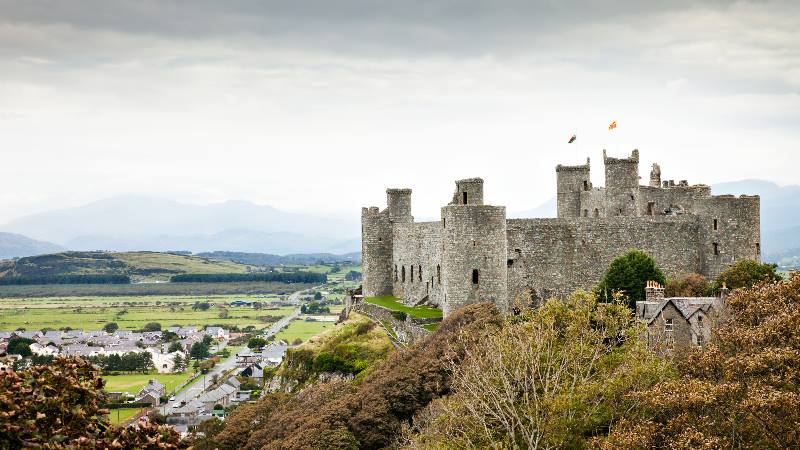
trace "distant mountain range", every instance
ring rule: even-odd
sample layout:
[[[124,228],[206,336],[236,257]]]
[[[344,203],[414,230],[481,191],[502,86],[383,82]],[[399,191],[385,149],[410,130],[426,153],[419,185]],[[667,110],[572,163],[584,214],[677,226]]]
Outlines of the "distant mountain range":
[[[189,251],[194,253],[219,251],[278,255],[320,253],[341,255],[360,251],[360,237],[358,215],[354,210],[352,221],[286,212],[268,206],[239,201],[205,205],[194,205],[153,197],[128,195],[110,198],[78,207],[51,211],[19,218],[1,226],[0,241],[0,258],[50,253],[64,250],[157,251]],[[766,259],[777,261],[779,257],[800,255],[800,186],[782,186],[763,180],[744,180],[712,185],[713,194],[761,194],[762,246]],[[508,213],[510,218],[529,217],[556,217],[556,201],[552,198],[538,207],[525,211]]]
[[[8,259],[16,257],[21,257],[38,255],[42,254],[59,252],[64,250],[64,248],[52,243],[35,240],[19,234],[0,232],[0,259]]]
[[[181,250],[199,252],[220,250],[279,254],[296,253],[348,253],[360,250],[359,225],[355,219],[351,221],[282,211],[269,206],[237,201],[206,205],[194,205],[153,197],[127,195],[101,200],[79,207],[56,210],[22,217],[0,226],[0,230],[24,234],[32,238],[52,242],[72,250],[95,250],[134,251],[138,250],[167,251]]]

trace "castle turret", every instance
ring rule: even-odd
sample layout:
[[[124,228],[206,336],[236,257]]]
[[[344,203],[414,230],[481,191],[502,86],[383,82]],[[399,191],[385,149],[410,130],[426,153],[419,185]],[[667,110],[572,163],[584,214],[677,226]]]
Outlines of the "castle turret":
[[[500,311],[504,312],[508,310],[506,257],[507,253],[506,217],[505,207],[469,203],[469,190],[466,204],[452,204],[442,208],[442,272],[445,295],[441,305],[445,316],[468,304],[486,301],[494,302]],[[456,195],[463,194],[464,190],[457,190]],[[465,186],[456,184],[460,188]]]
[[[456,180],[456,189],[454,193],[453,199],[450,205],[483,205],[483,179],[479,178],[469,178],[469,179]]]
[[[559,165],[556,167],[557,181],[557,216],[560,218],[577,217],[581,217],[581,192],[591,191],[592,187],[590,179],[590,162],[588,158],[585,165],[569,166]]]
[[[397,223],[404,223],[413,222],[413,217],[411,214],[411,189],[390,189],[392,188],[386,190],[387,196],[387,209],[390,221]]]
[[[638,170],[639,158],[639,150],[634,150],[629,158],[616,158],[608,157],[605,149],[603,152],[605,171],[605,181],[607,208],[607,216],[637,216],[637,197],[639,190],[639,174]]]
[[[362,250],[363,296],[377,296],[392,295],[392,224],[388,214],[388,210],[382,212],[376,207],[362,208]]]

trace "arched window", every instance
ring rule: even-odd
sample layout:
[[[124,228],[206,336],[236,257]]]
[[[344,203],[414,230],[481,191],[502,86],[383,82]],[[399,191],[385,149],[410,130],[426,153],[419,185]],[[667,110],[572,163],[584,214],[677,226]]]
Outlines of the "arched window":
[[[413,283],[414,277],[414,267],[412,264],[410,267],[410,282]]]
[[[437,274],[437,284],[441,284],[441,270],[440,265],[437,265],[437,270],[436,268]]]
[[[479,272],[477,269],[473,269],[472,274],[472,284],[474,285],[478,285],[479,283]]]
[[[406,281],[406,273],[405,266],[402,266],[401,269],[401,281],[404,282]]]

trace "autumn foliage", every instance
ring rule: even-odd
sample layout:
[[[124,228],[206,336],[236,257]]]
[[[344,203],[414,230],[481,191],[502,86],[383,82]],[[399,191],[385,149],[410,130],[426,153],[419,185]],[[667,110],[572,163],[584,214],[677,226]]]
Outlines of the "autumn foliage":
[[[713,342],[702,349],[695,349],[676,363],[680,376],[633,394],[641,406],[614,427],[607,440],[597,441],[604,448],[742,448],[758,449],[800,448],[800,274],[794,274],[785,282],[764,283],[752,288],[734,291],[727,301],[727,320],[716,330]]]
[[[78,359],[59,358],[49,365],[34,366],[20,372],[8,371],[0,373],[0,448],[18,448],[29,447],[51,449],[71,448],[148,449],[174,449],[187,447],[172,428],[159,426],[143,421],[131,428],[118,428],[112,425],[107,417],[108,411],[100,407],[105,400],[102,390],[103,382],[98,371],[91,363]]]

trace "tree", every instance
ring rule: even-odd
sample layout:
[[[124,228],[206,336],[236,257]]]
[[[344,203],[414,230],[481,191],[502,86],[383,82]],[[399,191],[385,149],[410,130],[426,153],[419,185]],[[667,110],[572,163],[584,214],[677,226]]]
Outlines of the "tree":
[[[227,309],[223,308],[222,308],[219,313],[218,316],[219,318],[224,319],[228,318],[229,317],[229,313]]]
[[[699,297],[711,295],[711,285],[705,277],[699,274],[692,273],[678,279],[668,279],[665,288],[665,297]]]
[[[604,301],[610,301],[614,292],[621,292],[628,298],[629,306],[634,310],[636,301],[644,300],[646,282],[650,280],[656,281],[663,285],[666,283],[665,276],[651,257],[641,250],[632,249],[612,261],[604,277],[595,289],[596,294]]]
[[[107,410],[100,408],[105,399],[102,391],[103,381],[92,364],[80,359],[60,358],[50,365],[37,365],[22,371],[6,371],[0,379],[0,448],[149,448],[172,449],[188,447],[188,443],[181,441],[179,435],[172,428],[159,426],[141,421],[137,427],[117,428],[110,423]]]
[[[264,339],[259,337],[253,337],[249,339],[247,346],[252,349],[261,348],[263,348],[267,343],[268,342]]]
[[[25,357],[30,357],[32,354],[30,347],[30,345],[35,342],[31,339],[21,337],[14,335],[9,339],[5,353],[19,355]]]
[[[150,332],[161,331],[161,324],[156,322],[151,322],[144,325],[143,330],[146,332]]]
[[[316,291],[313,296],[314,300],[318,301],[322,299],[322,295],[321,292],[317,291]]]
[[[202,341],[205,345],[210,346],[212,345],[214,341],[212,337],[210,335],[206,334],[204,335],[203,336]]]
[[[198,310],[205,311],[209,309],[211,305],[207,302],[203,302],[197,301],[193,304],[192,309],[194,310]]]
[[[184,349],[182,344],[178,341],[175,341],[171,342],[168,348],[168,353],[172,353],[178,351],[183,351]]]
[[[190,352],[190,356],[192,359],[199,360],[206,358],[210,356],[209,345],[201,341],[202,342],[197,342],[192,345]]]
[[[776,272],[777,264],[759,263],[752,260],[741,260],[721,273],[716,280],[715,289],[718,290],[725,284],[727,288],[734,289],[751,287],[761,282],[770,282],[777,281],[781,279],[780,275]]]
[[[103,328],[103,330],[107,333],[112,334],[116,331],[117,331],[119,327],[117,323],[113,322],[111,322],[106,324]]]
[[[649,387],[667,377],[670,364],[649,351],[639,337],[641,330],[619,294],[609,302],[600,304],[592,293],[577,293],[567,300],[549,300],[538,310],[524,309],[517,315],[509,316],[500,331],[479,338],[479,345],[467,346],[465,361],[454,367],[451,394],[435,401],[413,421],[415,429],[407,434],[407,438],[415,448],[583,448],[587,446],[587,437],[611,424],[633,404],[626,396],[637,387]]]
[[[800,370],[800,274],[793,274],[787,282],[768,284],[734,291],[726,300],[725,314],[710,343],[701,348],[695,348],[677,362],[678,377],[647,388],[639,389],[631,396],[637,406],[618,424],[612,427],[609,438],[601,440],[605,448],[664,448],[664,443],[672,443],[671,448],[800,448]]]
[[[185,371],[187,363],[183,356],[179,353],[178,352],[173,359],[173,371],[181,373]]]

